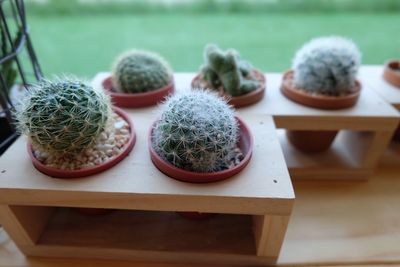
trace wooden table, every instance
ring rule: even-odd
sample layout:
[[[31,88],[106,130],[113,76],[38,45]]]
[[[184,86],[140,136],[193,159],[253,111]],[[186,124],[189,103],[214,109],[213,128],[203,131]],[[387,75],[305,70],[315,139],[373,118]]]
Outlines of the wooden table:
[[[279,266],[319,264],[325,266],[360,264],[371,266],[375,265],[394,264],[400,265],[400,189],[399,168],[378,169],[376,173],[368,182],[310,182],[300,181],[294,182],[296,197],[295,205],[278,263]],[[174,266],[178,267],[191,266],[186,264],[178,264],[174,265],[126,262],[121,261],[81,260],[41,258],[26,258],[16,247],[4,231],[0,230],[0,266],[36,267],[43,266],[50,267],[79,266],[151,267]],[[205,265],[192,265],[196,266],[207,266]]]

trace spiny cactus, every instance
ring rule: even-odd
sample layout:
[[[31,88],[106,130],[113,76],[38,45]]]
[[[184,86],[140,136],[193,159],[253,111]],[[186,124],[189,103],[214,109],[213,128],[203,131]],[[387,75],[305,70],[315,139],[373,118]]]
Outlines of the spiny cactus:
[[[172,79],[172,71],[168,63],[159,55],[151,52],[137,50],[133,50],[122,54],[118,57],[113,66],[113,74],[112,79],[114,88],[119,92],[128,93],[139,93],[152,91],[163,87],[169,84]]]
[[[21,102],[21,109],[15,113],[19,130],[30,138],[34,146],[37,146],[49,153],[54,155],[78,153],[92,144],[106,127],[111,113],[109,97],[103,91],[95,90],[90,86],[76,79],[70,78],[66,79],[56,79],[53,81],[43,81],[36,85],[31,87],[25,99]]]
[[[350,40],[342,37],[334,36],[330,37],[325,37],[314,39],[304,45],[296,54],[293,62],[294,78],[294,85],[298,88],[314,93],[334,96],[338,96],[348,94],[350,90],[354,85],[357,73],[361,60],[361,55],[359,50],[355,44]]]
[[[257,81],[245,78],[251,72],[252,68],[251,64],[245,61],[241,60],[239,54],[236,50],[230,49],[225,52],[218,48],[216,45],[211,44],[206,46],[204,54],[205,65],[202,66],[201,70],[202,78],[206,80],[209,84],[215,88],[222,84],[227,93],[232,96],[238,96],[243,95],[257,89],[258,85]]]
[[[156,124],[153,130],[152,140],[155,151],[164,159],[177,167],[191,171],[200,172],[208,172],[219,171],[228,168],[238,139],[238,127],[233,110],[224,100],[209,92],[201,90],[194,90],[194,91],[177,94],[169,98],[161,107],[162,114],[160,119]]]

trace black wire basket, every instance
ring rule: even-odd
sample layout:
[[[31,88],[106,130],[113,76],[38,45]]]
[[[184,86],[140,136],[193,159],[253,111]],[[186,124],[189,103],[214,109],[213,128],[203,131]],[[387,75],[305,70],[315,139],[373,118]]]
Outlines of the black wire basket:
[[[29,85],[31,81],[37,81],[41,80],[43,76],[28,33],[28,26],[26,21],[25,10],[23,0],[0,0],[0,103],[1,107],[0,112],[0,156],[11,145],[18,136],[14,123],[13,112],[16,107],[16,103],[12,99],[11,94],[15,86],[26,89]]]

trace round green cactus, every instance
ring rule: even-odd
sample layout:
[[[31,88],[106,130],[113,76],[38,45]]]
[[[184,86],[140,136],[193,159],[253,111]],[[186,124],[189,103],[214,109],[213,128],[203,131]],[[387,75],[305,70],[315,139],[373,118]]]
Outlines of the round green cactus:
[[[177,167],[191,171],[202,172],[209,172],[218,171],[229,168],[238,138],[238,125],[234,115],[234,111],[224,100],[209,92],[201,90],[194,90],[194,91],[177,94],[171,97],[161,106],[162,114],[160,119],[156,124],[153,130],[152,139],[153,146],[156,152],[164,159]]]
[[[145,51],[133,50],[125,53],[118,57],[114,64],[112,79],[114,88],[119,92],[128,93],[139,93],[152,91],[163,87],[169,84],[172,79],[172,71],[169,65],[162,57],[157,54]]]
[[[16,114],[19,130],[30,138],[33,144],[53,155],[60,154],[65,154],[78,153],[93,144],[106,127],[111,113],[109,97],[103,91],[95,90],[90,86],[76,79],[59,79],[54,81],[43,81],[35,86],[31,87],[28,94],[21,104],[21,108]]]

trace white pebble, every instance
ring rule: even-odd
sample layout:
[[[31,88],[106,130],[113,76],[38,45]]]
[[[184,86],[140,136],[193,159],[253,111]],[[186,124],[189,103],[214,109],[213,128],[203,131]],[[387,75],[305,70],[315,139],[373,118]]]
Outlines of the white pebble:
[[[100,164],[120,154],[121,150],[120,149],[126,144],[129,139],[130,133],[129,125],[118,115],[114,113],[111,122],[108,127],[99,137],[96,141],[93,147],[86,149],[80,154],[73,156],[57,156],[49,154],[39,148],[35,147],[33,152],[36,158],[48,166],[61,169],[67,169],[71,170],[75,169],[79,169],[87,167],[92,167]]]
[[[101,152],[104,152],[110,149],[112,149],[112,145],[108,144],[100,144],[95,147]]]
[[[89,157],[90,156],[93,154],[93,149],[90,148],[85,151],[85,155]]]
[[[100,135],[100,140],[103,141],[107,140],[108,138],[107,133],[106,132],[102,132]]]
[[[114,123],[114,128],[118,130],[118,129],[122,129],[125,123],[125,121],[121,120],[119,120]]]

